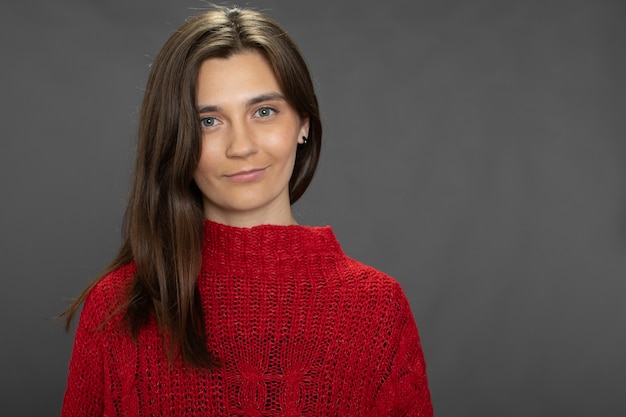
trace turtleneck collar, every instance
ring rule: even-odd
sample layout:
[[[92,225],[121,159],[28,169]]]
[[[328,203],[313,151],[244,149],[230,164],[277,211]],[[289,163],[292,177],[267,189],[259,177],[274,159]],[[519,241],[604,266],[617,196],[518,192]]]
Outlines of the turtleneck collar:
[[[205,220],[204,224],[203,247],[203,258],[219,262],[237,260],[264,259],[291,259],[309,255],[334,255],[343,254],[339,244],[330,226],[316,227],[293,225],[284,226],[280,225],[261,225],[249,228],[244,228],[229,226]]]

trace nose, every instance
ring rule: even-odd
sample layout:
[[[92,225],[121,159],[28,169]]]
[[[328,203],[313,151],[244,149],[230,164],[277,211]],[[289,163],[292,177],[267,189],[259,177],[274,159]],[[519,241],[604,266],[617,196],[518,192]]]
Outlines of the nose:
[[[253,130],[243,122],[234,124],[231,125],[229,142],[226,151],[226,155],[231,158],[245,158],[257,152],[257,143],[254,136],[254,130]]]

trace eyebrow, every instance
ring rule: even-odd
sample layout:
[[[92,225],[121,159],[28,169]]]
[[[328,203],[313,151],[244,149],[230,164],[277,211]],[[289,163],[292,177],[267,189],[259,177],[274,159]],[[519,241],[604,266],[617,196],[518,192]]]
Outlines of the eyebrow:
[[[285,101],[285,97],[281,94],[276,92],[272,92],[259,95],[250,99],[246,103],[246,108],[266,101],[280,100]],[[205,105],[207,106],[198,107],[197,112],[199,113],[216,112],[221,110],[220,106],[212,105]]]

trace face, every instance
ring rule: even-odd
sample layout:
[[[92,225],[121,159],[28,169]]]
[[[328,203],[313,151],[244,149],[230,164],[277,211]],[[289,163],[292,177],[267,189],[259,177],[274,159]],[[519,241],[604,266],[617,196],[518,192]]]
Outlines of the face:
[[[197,112],[202,131],[202,151],[194,179],[203,195],[205,217],[210,220],[238,227],[249,227],[261,224],[294,224],[289,201],[289,181],[293,170],[297,146],[308,133],[308,120],[304,120],[286,100],[269,65],[263,56],[255,52],[237,54],[226,59],[216,58],[206,60],[201,66],[198,77],[197,90]]]

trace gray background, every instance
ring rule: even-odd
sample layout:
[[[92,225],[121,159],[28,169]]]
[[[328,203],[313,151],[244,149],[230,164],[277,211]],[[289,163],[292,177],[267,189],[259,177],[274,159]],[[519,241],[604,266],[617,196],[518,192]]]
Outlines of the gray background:
[[[308,2],[275,0],[248,3],[266,10],[294,36],[310,63],[321,102],[325,131],[323,161],[313,185],[295,211],[301,224],[332,224],[347,254],[393,275],[406,288],[422,337],[437,416],[626,416],[626,190],[625,143],[626,1],[398,1]],[[0,151],[1,332],[0,409],[1,416],[54,416],[60,411],[72,340],[51,317],[109,262],[116,250],[132,162],[138,109],[149,64],[169,34],[202,4],[196,1],[137,1],[3,1],[0,7],[1,84]]]

